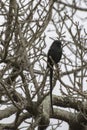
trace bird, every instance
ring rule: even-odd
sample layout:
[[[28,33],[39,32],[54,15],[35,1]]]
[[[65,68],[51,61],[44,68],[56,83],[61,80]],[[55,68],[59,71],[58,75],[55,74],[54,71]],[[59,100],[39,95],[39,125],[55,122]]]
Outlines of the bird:
[[[47,60],[47,68],[49,68],[50,74],[50,96],[51,110],[53,114],[52,98],[52,87],[53,89],[52,85],[53,71],[53,66],[57,64],[57,62],[58,64],[62,56],[62,48],[61,41],[59,40],[54,40],[54,41],[50,47],[49,51],[48,49]]]

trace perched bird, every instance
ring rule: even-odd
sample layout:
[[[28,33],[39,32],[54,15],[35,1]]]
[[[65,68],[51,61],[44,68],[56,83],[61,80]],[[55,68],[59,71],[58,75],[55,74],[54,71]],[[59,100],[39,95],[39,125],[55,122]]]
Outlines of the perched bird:
[[[52,114],[53,112],[52,99],[52,87],[53,89],[52,84],[53,70],[53,65],[58,63],[60,61],[62,54],[62,52],[61,41],[57,40],[55,40],[52,44],[48,52],[47,59],[47,68],[49,68],[50,74],[50,96],[51,104]]]

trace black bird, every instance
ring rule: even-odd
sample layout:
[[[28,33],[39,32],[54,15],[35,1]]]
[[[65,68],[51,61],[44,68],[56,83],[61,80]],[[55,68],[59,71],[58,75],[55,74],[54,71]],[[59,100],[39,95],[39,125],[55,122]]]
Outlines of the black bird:
[[[52,114],[53,112],[52,99],[52,87],[53,89],[52,84],[53,70],[53,65],[58,63],[60,61],[62,54],[62,52],[61,41],[57,40],[55,40],[52,44],[48,52],[47,61],[47,68],[49,68],[50,74],[50,96],[51,104]]]

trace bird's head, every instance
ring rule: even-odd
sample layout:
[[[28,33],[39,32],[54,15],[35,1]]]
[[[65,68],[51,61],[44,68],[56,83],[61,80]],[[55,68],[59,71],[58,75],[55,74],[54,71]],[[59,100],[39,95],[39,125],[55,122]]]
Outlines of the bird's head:
[[[61,46],[61,41],[59,40],[55,40],[53,44],[58,45],[56,46]]]

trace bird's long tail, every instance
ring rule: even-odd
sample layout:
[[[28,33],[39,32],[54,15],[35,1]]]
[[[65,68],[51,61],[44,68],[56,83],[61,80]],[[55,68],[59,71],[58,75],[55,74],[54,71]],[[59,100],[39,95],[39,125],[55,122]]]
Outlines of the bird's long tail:
[[[53,110],[52,99],[52,82],[53,72],[53,68],[50,68],[50,97],[51,109],[51,110],[53,114]]]

